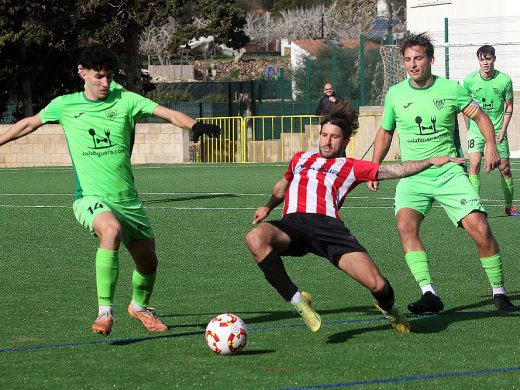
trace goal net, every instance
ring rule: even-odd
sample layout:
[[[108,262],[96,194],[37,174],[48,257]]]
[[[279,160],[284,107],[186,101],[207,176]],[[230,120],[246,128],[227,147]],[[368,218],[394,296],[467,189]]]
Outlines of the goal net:
[[[403,65],[403,61],[399,46],[395,45],[382,45],[380,48],[380,52],[383,68],[383,89],[381,92],[381,104],[384,104],[384,99],[388,90],[391,86],[400,82],[406,79],[406,72]]]

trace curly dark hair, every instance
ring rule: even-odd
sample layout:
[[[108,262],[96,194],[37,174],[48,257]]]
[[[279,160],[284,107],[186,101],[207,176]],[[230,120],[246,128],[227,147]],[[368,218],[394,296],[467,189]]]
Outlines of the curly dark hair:
[[[341,128],[344,138],[348,140],[353,135],[355,135],[359,126],[358,119],[358,115],[357,111],[353,108],[345,101],[341,101],[339,104],[329,105],[329,109],[324,113],[320,123],[320,130],[322,126],[328,123],[335,125]]]
[[[86,69],[103,70],[110,70],[113,72],[117,71],[119,67],[118,63],[118,59],[116,55],[112,50],[105,46],[100,44],[97,44],[86,47],[81,53],[79,58],[78,65],[82,65],[81,66]]]
[[[431,59],[434,55],[434,48],[432,43],[432,39],[430,37],[427,33],[418,33],[416,34],[412,34],[408,36],[402,41],[400,45],[401,53],[404,56],[405,49],[415,46],[420,46],[424,48],[427,55]]]

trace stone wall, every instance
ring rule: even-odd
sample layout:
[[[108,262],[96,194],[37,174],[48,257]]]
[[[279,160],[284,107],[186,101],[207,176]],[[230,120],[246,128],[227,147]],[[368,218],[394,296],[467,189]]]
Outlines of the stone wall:
[[[58,125],[44,125],[33,133],[0,147],[0,168],[15,167],[56,166],[72,166],[62,127]],[[144,123],[136,125],[136,134],[132,158],[132,164],[185,163],[190,161],[188,131],[170,124]],[[5,132],[11,125],[0,125],[0,133]]]

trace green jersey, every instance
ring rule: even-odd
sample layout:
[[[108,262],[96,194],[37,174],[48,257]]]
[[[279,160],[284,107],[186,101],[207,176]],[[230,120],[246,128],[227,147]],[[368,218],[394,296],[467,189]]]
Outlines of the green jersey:
[[[460,140],[458,129],[457,113],[466,107],[472,100],[468,91],[455,81],[448,80],[437,76],[433,76],[433,84],[426,88],[416,88],[411,85],[409,80],[405,80],[390,88],[385,99],[383,117],[381,127],[389,132],[397,129],[402,160],[420,160],[443,155],[456,157],[461,155]],[[416,175],[426,177],[435,177],[449,170],[463,170],[459,164],[449,163],[439,167],[434,166]]]
[[[63,126],[76,177],[76,199],[85,196],[100,196],[112,201],[121,201],[133,199],[137,197],[131,166],[131,154],[135,136],[135,126],[136,120],[142,117],[151,115],[157,106],[155,102],[122,88],[111,88],[106,100],[98,101],[89,100],[83,92],[60,96],[51,101],[40,113],[41,118],[43,123],[59,123]]]
[[[495,132],[499,132],[502,128],[504,117],[504,109],[505,101],[513,98],[513,90],[511,78],[506,74],[495,70],[494,76],[488,80],[481,78],[480,69],[468,75],[464,80],[464,87],[470,91],[474,99],[478,102],[481,107],[489,116],[493,124]],[[479,131],[478,127],[474,121],[469,120],[468,131]]]

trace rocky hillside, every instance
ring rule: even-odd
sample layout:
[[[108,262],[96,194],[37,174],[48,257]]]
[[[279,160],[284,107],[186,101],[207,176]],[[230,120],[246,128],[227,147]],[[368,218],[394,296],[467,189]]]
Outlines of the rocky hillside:
[[[243,58],[243,57],[238,63],[234,63],[232,59],[228,61],[197,61],[194,63],[195,67],[195,76],[197,80],[204,81],[235,81],[256,79],[263,78],[269,66],[276,70],[283,68],[285,72],[289,70],[290,66],[290,57]]]

